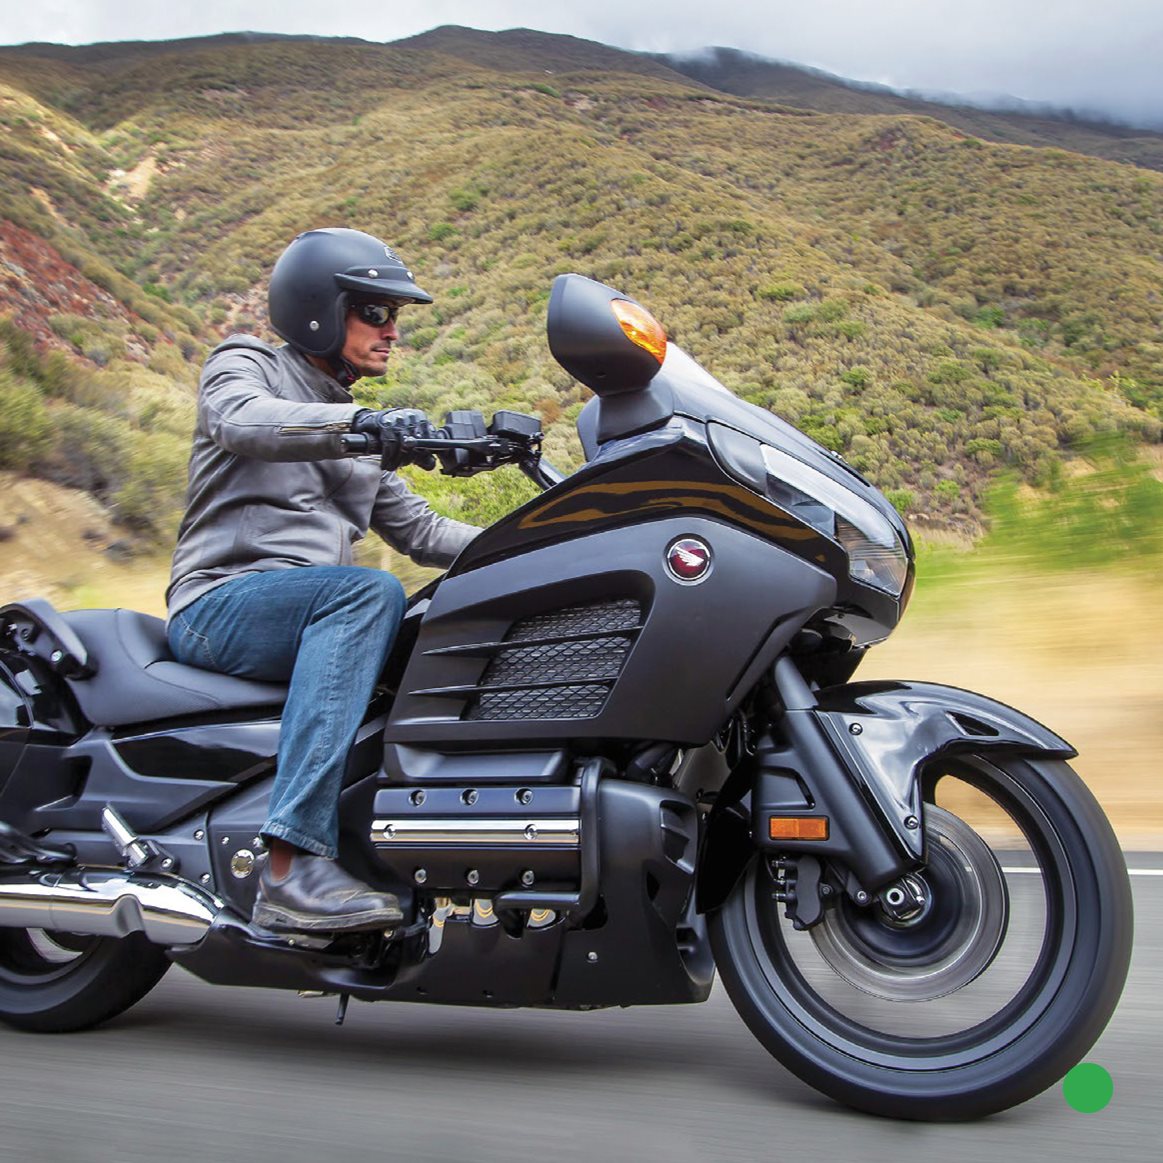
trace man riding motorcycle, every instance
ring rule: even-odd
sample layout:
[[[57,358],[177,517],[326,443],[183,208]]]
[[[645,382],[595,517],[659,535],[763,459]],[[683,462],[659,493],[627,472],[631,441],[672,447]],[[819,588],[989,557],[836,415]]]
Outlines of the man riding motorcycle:
[[[421,565],[447,566],[479,531],[476,527],[439,516],[396,475],[401,438],[433,434],[426,415],[415,409],[368,410],[355,403],[349,389],[359,377],[382,375],[398,335],[397,314],[403,305],[432,303],[394,250],[370,235],[350,229],[319,229],[297,235],[274,265],[268,290],[269,323],[286,344],[275,347],[249,335],[234,335],[211,352],[201,375],[187,499],[167,591],[169,644],[178,661],[265,681],[290,682],[278,751],[278,773],[262,835],[269,848],[256,899],[254,922],[269,929],[326,932],[390,926],[402,918],[398,900],[355,879],[336,863],[338,798],[349,749],[404,614],[405,598],[400,582],[389,573],[352,565],[352,546],[371,529]],[[341,437],[349,432],[372,432],[385,450],[381,461],[345,457]]]

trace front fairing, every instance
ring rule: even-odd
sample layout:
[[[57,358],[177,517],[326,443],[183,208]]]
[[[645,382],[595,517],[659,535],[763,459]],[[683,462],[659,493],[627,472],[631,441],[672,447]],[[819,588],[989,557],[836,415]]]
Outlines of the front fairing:
[[[849,577],[839,578],[838,607],[828,615],[831,623],[859,644],[882,640],[896,625],[910,597],[913,583],[915,553],[909,532],[899,513],[883,494],[841,458],[778,417],[735,396],[681,349],[670,343],[664,365],[646,390],[658,406],[663,401],[671,414],[662,426],[597,442],[603,425],[598,415],[607,402],[597,398],[588,402],[577,421],[587,459],[593,463],[639,453],[658,441],[673,439],[676,428],[682,428],[686,437],[704,440],[708,423],[722,424],[793,456],[872,505],[896,532],[905,548],[909,563],[906,584],[898,599]]]

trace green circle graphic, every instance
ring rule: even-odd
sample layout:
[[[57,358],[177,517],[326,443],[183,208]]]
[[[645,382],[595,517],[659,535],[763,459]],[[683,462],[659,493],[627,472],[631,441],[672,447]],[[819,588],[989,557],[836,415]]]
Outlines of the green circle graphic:
[[[1103,1067],[1095,1063],[1085,1062],[1073,1068],[1063,1079],[1063,1093],[1068,1106],[1081,1113],[1095,1113],[1105,1108],[1112,1099],[1114,1087],[1113,1080],[1109,1072]]]

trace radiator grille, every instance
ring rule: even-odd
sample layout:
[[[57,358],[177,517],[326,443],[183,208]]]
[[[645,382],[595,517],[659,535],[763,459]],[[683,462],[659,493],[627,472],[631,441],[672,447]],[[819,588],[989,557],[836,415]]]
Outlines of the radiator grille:
[[[624,664],[641,622],[641,606],[635,600],[619,600],[563,609],[530,617],[514,624],[484,672],[474,696],[469,700],[464,717],[471,720],[590,718],[599,714]]]
[[[641,609],[639,603],[633,600],[618,600],[590,605],[572,607],[546,613],[516,622],[506,637],[506,641],[517,641],[567,635],[599,634],[619,630],[635,629],[640,625]]]

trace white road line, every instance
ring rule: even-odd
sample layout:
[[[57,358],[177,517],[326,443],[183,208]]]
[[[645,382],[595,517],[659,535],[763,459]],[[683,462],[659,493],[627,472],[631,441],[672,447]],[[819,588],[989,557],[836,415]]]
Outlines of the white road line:
[[[1003,867],[1002,872],[1009,874],[1040,874],[1042,869],[1030,867]],[[1132,876],[1163,876],[1163,869],[1128,869],[1128,874]]]

